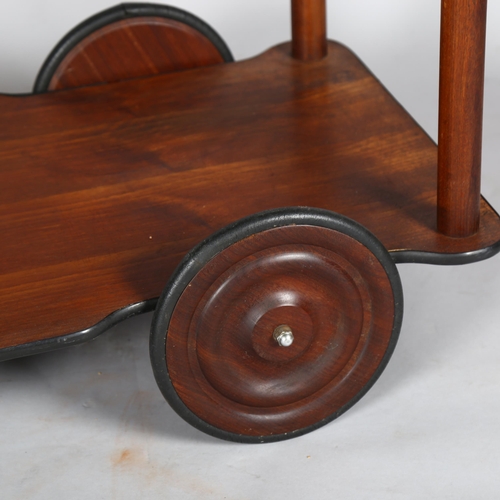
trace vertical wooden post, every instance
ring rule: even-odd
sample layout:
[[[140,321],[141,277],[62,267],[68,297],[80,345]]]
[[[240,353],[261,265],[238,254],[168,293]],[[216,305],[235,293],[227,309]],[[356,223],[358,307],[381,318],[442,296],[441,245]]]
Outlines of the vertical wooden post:
[[[326,56],[327,52],[326,25],[326,0],[292,0],[292,54],[294,58],[304,61],[312,61],[319,60]]]
[[[480,214],[480,189],[484,71],[487,0],[442,0],[441,31],[440,90],[439,101],[438,176],[438,230],[446,235],[456,237],[467,237],[478,231]]]

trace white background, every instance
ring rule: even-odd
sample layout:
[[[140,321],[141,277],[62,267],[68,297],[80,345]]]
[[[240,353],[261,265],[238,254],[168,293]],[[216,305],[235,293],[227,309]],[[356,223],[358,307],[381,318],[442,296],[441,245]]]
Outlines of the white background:
[[[129,320],[88,345],[0,364],[0,497],[7,499],[101,498],[106,499],[164,498],[173,499],[305,499],[495,499],[500,493],[500,307],[500,257],[464,267],[400,266],[405,294],[405,316],[400,342],[386,371],[368,395],[342,418],[311,434],[285,443],[255,446],[226,443],[206,436],[188,426],[168,408],[155,385],[148,360],[149,315]],[[432,137],[436,138],[439,0],[328,0],[329,35],[352,48]],[[67,31],[87,17],[115,3],[96,0],[77,2],[58,0],[1,1],[0,34],[0,92],[29,92],[41,63],[54,45]],[[223,36],[237,59],[248,58],[289,37],[289,2],[285,0],[178,0],[171,3],[203,18]],[[500,174],[497,166],[500,155],[500,35],[494,27],[500,25],[500,2],[490,2],[485,109],[483,193],[496,208],[500,208]]]

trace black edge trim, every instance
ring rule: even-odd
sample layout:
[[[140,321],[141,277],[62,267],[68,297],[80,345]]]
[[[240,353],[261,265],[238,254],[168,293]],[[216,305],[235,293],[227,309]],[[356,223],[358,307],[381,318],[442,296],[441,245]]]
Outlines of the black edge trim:
[[[20,345],[6,348],[0,350],[0,362],[21,357],[43,353],[83,343],[94,339],[116,324],[133,316],[149,312],[155,309],[158,299],[151,299],[139,303],[133,304],[113,312],[95,325],[81,331],[65,335]]]
[[[161,392],[177,414],[190,424],[199,430],[217,438],[240,443],[268,443],[281,441],[300,436],[320,428],[344,413],[363,397],[378,379],[392,356],[398,339],[403,317],[403,293],[399,274],[393,260],[381,242],[368,230],[356,222],[346,217],[327,210],[304,207],[289,207],[262,212],[237,221],[212,235],[189,252],[177,268],[163,291],[153,317],[150,339],[150,356],[154,374]],[[394,323],[390,343],[378,368],[361,392],[346,405],[326,418],[310,426],[288,433],[270,436],[248,436],[228,432],[215,427],[201,419],[187,408],[176,392],[170,379],[166,362],[166,335],[160,332],[167,332],[169,319],[182,292],[191,280],[212,257],[233,243],[260,231],[293,224],[316,225],[339,230],[356,239],[369,248],[381,263],[386,271],[393,289],[395,305]]]
[[[50,53],[44,62],[36,78],[33,93],[42,93],[46,91],[54,73],[66,55],[79,43],[93,32],[105,26],[128,18],[139,17],[162,17],[181,22],[195,29],[205,36],[216,48],[226,62],[233,62],[234,60],[230,50],[219,34],[209,25],[198,17],[179,8],[163,5],[144,3],[125,3],[105,10],[90,17],[75,27],[63,37]]]
[[[463,265],[482,261],[491,258],[500,252],[500,240],[489,247],[473,251],[453,254],[449,254],[407,250],[393,251],[389,253],[396,264],[407,263],[432,264],[435,265]]]

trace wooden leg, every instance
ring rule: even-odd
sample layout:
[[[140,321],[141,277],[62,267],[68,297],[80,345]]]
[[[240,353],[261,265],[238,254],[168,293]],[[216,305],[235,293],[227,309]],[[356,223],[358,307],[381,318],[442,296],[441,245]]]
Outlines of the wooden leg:
[[[479,228],[482,125],[486,15],[487,0],[442,0],[439,126],[438,155],[438,230],[446,235],[456,237],[466,237],[475,233]]]
[[[321,59],[326,56],[327,52],[326,25],[326,0],[292,0],[292,54],[294,58],[304,61],[312,61]]]

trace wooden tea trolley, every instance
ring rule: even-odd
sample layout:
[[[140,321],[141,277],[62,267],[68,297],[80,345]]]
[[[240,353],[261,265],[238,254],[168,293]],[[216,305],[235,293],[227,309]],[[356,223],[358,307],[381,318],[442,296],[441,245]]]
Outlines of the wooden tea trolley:
[[[271,442],[304,434],[336,418],[360,399],[378,378],[393,352],[401,326],[403,301],[396,263],[462,264],[488,258],[500,250],[500,217],[479,194],[486,0],[445,0],[442,6],[441,72],[438,148],[348,48],[326,39],[325,0],[292,0],[292,40],[251,59],[236,63],[218,34],[200,19],[176,8],[149,4],[124,4],[97,15],[72,30],[53,51],[39,73],[33,95],[0,95],[0,359],[4,360],[88,341],[125,318],[156,308],[151,331],[151,360],[159,387],[173,408],[193,426],[218,437],[241,442]]]

